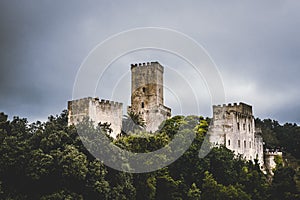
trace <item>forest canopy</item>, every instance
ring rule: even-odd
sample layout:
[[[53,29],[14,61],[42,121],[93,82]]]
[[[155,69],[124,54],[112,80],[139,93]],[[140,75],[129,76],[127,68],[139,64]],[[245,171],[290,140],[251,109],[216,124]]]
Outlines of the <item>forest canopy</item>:
[[[199,116],[175,116],[167,120],[158,132],[154,134],[145,133],[142,129],[137,129],[135,134],[122,134],[115,140],[111,138],[112,143],[133,152],[149,152],[161,148],[169,143],[180,126],[182,132],[187,133],[193,132],[196,136],[190,148],[177,160],[170,165],[154,172],[133,174],[115,170],[106,166],[89,152],[82,143],[82,139],[78,134],[75,126],[67,126],[67,111],[63,111],[60,115],[50,116],[46,122],[39,122],[29,123],[26,119],[15,117],[10,121],[4,113],[0,113],[0,199],[40,199],[44,200],[57,199],[209,199],[299,199],[299,144],[300,134],[299,127],[295,124],[286,124],[281,126],[277,121],[256,119],[257,124],[262,127],[264,139],[268,148],[281,148],[289,159],[282,165],[276,169],[273,178],[265,174],[260,170],[257,162],[253,163],[245,161],[224,147],[213,148],[207,156],[199,159],[199,150],[208,131],[209,120]],[[98,127],[93,126],[91,121],[84,120],[89,133],[98,134],[109,133],[109,125],[100,123]]]

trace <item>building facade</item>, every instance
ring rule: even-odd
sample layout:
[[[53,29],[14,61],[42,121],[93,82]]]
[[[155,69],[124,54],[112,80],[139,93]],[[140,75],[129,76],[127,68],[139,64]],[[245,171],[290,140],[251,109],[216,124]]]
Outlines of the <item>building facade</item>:
[[[210,142],[214,145],[223,145],[234,152],[235,154],[240,155],[246,160],[250,160],[254,162],[254,159],[258,159],[258,161],[261,167],[265,166],[264,165],[263,146],[263,141],[260,129],[256,129],[255,126],[254,117],[252,111],[252,106],[248,105],[244,103],[235,103],[233,104],[213,106],[213,114],[212,125],[210,129],[209,136]]]
[[[115,138],[121,131],[122,125],[123,107],[123,103],[115,102],[107,100],[103,100],[99,101],[99,98],[86,97],[86,98],[76,100],[68,101],[68,125],[74,124],[75,125],[82,121],[84,117],[88,117],[97,125],[99,122],[104,123],[106,122],[111,124],[110,128],[112,129],[111,136]]]
[[[163,78],[164,68],[160,63],[156,62],[147,63],[131,64],[131,106],[128,107],[128,112],[133,112],[140,115],[144,121],[146,126],[146,131],[151,132],[158,130],[159,125],[165,120],[171,117],[171,109],[164,105]]]

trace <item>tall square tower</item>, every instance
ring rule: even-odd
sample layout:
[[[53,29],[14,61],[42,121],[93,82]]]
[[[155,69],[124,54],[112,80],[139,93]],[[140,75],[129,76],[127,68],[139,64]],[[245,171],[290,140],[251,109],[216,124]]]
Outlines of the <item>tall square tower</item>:
[[[131,67],[131,105],[128,109],[129,113],[131,111],[141,116],[145,122],[146,126],[146,131],[152,132],[156,131],[161,123],[162,122],[170,117],[171,117],[171,109],[165,106],[164,107],[163,86],[163,76],[164,68],[160,63],[156,62],[151,62],[146,63],[132,64]]]

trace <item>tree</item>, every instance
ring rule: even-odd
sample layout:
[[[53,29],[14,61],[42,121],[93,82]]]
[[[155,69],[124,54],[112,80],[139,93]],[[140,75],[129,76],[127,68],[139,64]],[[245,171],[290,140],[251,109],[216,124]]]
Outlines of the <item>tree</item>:
[[[201,192],[199,188],[197,187],[195,183],[194,182],[191,186],[191,187],[188,192],[187,197],[188,195],[188,199],[193,200],[200,200],[201,198]]]
[[[296,183],[294,177],[296,173],[292,168],[288,167],[282,167],[284,168],[280,168],[275,171],[271,187],[271,198],[275,200],[284,199],[295,199],[300,198],[300,196],[298,192],[297,193]]]
[[[205,173],[205,178],[203,179],[202,192],[203,190],[202,198],[208,200],[230,200],[228,199],[236,200],[241,199],[239,200],[244,200],[252,198],[242,190],[240,185],[234,185],[236,186],[231,185],[227,186],[223,186],[222,184],[218,184],[216,180],[213,177],[207,170]]]
[[[145,122],[144,121],[139,114],[136,113],[131,111],[132,112],[128,112],[127,115],[125,115],[122,121],[122,130],[120,134],[120,136],[124,135],[128,135],[130,132],[133,133],[137,131],[139,131],[143,130],[145,126]]]

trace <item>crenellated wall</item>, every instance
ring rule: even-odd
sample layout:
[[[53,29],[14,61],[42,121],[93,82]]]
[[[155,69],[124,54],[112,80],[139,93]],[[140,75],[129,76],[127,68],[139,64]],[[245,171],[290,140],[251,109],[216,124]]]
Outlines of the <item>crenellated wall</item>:
[[[151,132],[156,131],[161,123],[162,122],[170,117],[171,117],[171,109],[165,106],[164,107],[163,86],[163,74],[164,70],[163,66],[156,62],[149,62],[145,63],[131,64],[131,106],[128,107],[128,111],[131,111],[140,115],[144,119],[146,126],[146,131]]]
[[[262,138],[260,133],[255,131],[255,125],[254,118],[252,110],[252,106],[248,105],[244,103],[234,104],[213,105],[213,124],[210,130],[210,142],[214,145],[224,145],[229,149],[240,155],[247,160],[251,160],[258,159],[261,166],[263,166],[264,162],[263,157],[263,143]]]
[[[106,100],[101,99],[101,101],[97,98],[88,97],[86,98],[76,100],[68,101],[68,125],[75,124],[75,125],[79,122],[85,117],[87,116],[97,124],[100,122],[104,123],[106,122],[111,123],[111,127],[114,132],[110,136],[114,137],[121,132],[122,122],[122,115],[123,115],[122,111],[123,105],[122,103]]]
[[[274,174],[273,170],[275,169],[277,165],[275,161],[275,157],[277,156],[282,158],[282,152],[278,150],[274,150],[266,149],[265,153],[264,151],[265,161],[265,166],[267,171],[272,175],[274,175]]]

